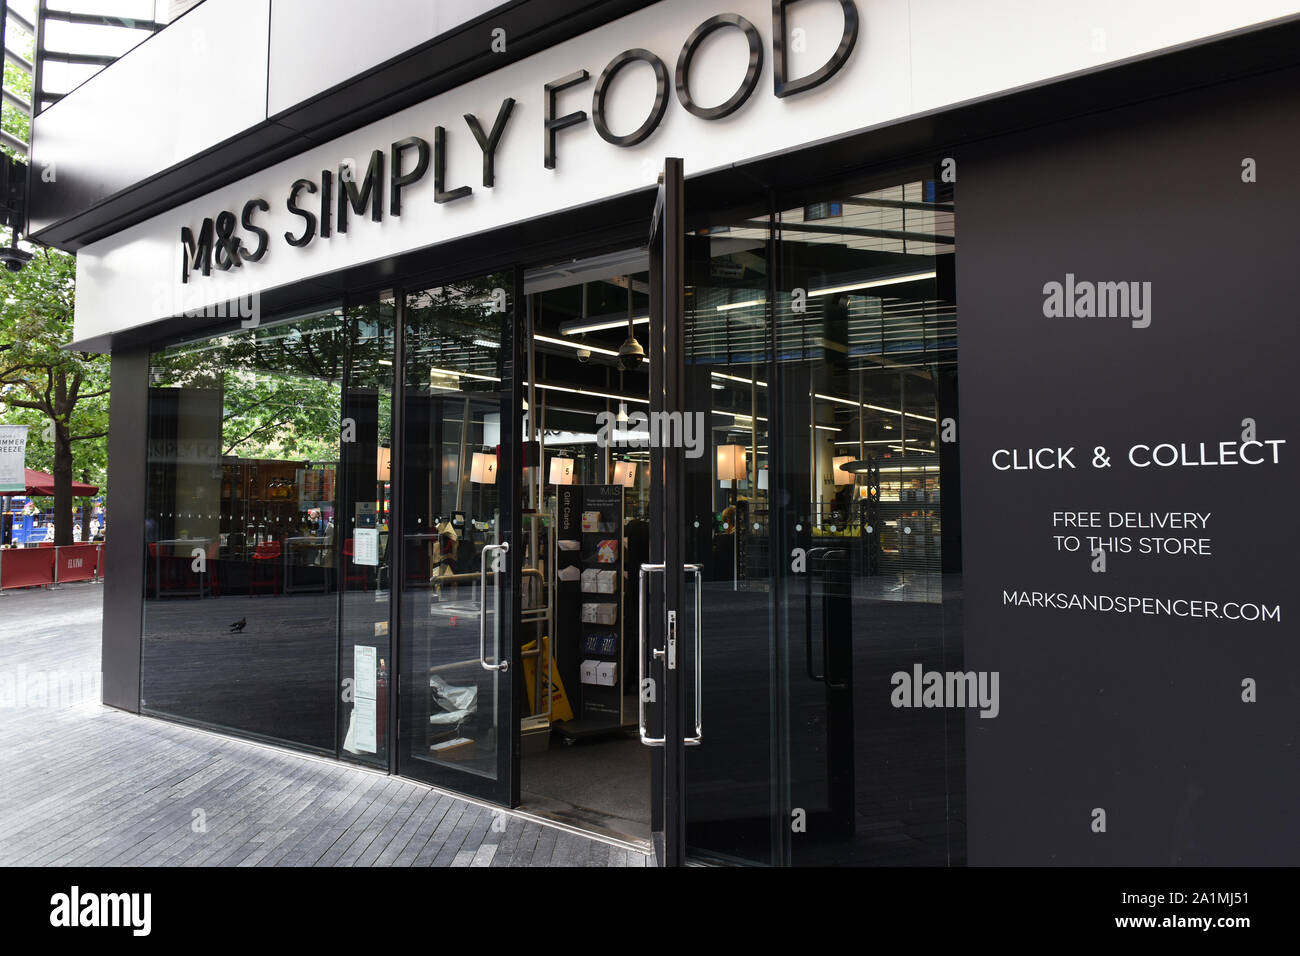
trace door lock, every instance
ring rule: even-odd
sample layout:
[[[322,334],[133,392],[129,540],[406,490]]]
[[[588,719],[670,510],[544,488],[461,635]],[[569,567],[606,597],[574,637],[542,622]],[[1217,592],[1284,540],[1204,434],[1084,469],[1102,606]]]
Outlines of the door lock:
[[[670,610],[667,612],[668,620],[666,645],[667,649],[667,668],[674,671],[677,666],[677,610]]]

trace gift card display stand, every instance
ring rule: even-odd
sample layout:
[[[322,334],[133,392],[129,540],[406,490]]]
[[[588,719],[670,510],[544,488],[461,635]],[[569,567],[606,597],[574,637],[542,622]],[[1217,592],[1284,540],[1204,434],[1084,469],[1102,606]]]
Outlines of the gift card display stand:
[[[632,725],[631,716],[635,710],[623,693],[625,660],[624,647],[624,488],[620,485],[558,486],[555,564],[557,661],[564,684],[575,698],[576,719],[553,725],[568,743],[584,736],[617,733]]]

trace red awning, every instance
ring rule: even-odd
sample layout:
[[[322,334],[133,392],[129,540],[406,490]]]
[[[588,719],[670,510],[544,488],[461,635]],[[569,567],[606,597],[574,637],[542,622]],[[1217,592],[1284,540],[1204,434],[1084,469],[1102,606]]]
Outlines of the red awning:
[[[33,495],[50,496],[54,495],[54,480],[53,475],[25,468],[26,494]],[[98,494],[99,487],[73,480],[72,485],[72,496],[77,497],[93,496]]]

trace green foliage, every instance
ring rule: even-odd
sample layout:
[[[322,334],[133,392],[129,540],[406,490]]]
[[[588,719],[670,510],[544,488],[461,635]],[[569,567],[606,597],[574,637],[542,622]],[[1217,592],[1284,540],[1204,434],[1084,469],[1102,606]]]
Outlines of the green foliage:
[[[60,451],[71,456],[68,465],[72,477],[103,486],[106,480],[109,364],[106,356],[63,349],[72,338],[75,272],[75,258],[57,250],[39,248],[28,266],[19,272],[0,271],[0,403],[2,424],[29,424],[28,467],[58,474]]]
[[[340,426],[339,390],[345,358],[342,318],[331,313],[286,325],[252,329],[173,347],[153,357],[152,388],[218,389],[222,394],[221,454],[254,459],[337,461]]]
[[[0,115],[0,127],[24,142],[30,142],[30,117],[23,111],[6,102]],[[4,64],[4,89],[29,102],[31,101],[33,81],[31,77],[12,63],[5,59]]]

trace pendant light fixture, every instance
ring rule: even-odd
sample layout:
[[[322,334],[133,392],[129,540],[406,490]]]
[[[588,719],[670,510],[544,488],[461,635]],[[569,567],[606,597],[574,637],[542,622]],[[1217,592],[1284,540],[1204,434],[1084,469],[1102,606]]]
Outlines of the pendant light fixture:
[[[644,349],[637,340],[634,333],[633,312],[633,299],[632,278],[629,274],[626,278],[627,288],[627,307],[628,337],[620,347],[618,351],[618,367],[624,371],[630,371],[639,368],[645,358]]]

